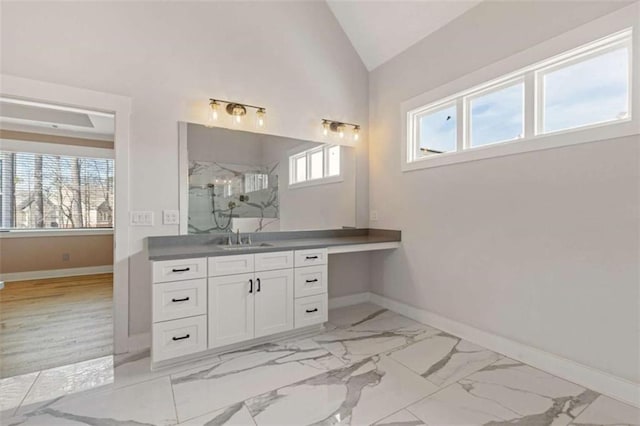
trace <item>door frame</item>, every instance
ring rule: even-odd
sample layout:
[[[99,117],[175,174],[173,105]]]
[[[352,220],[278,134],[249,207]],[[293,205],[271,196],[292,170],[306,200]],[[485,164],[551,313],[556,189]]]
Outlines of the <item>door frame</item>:
[[[113,306],[114,345],[114,354],[128,353],[129,345],[129,229],[128,225],[129,207],[129,161],[131,98],[123,96],[40,81],[0,73],[0,96],[5,96],[111,113],[115,114],[114,151],[115,172],[114,181],[114,196],[115,200],[114,221]]]

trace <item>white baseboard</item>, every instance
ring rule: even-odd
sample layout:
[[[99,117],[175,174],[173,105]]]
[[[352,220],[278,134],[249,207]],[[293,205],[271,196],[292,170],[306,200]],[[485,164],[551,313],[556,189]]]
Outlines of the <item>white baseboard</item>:
[[[371,292],[367,300],[380,306],[420,322],[434,327],[479,345],[557,376],[631,405],[640,406],[640,388],[638,384],[597,369],[581,364],[571,360],[527,345],[519,342],[487,332],[428,311],[405,304]]]
[[[353,305],[363,303],[369,301],[370,295],[372,293],[366,292],[350,295],[332,298],[329,298],[328,303],[328,309],[334,309]]]
[[[128,352],[132,353],[133,352],[138,352],[150,348],[151,344],[151,332],[141,333],[129,336],[128,345]]]
[[[74,268],[49,270],[31,271],[25,272],[0,274],[0,281],[4,281],[8,282],[30,280],[74,276],[89,275],[107,273],[113,273],[113,265],[105,265],[103,266],[84,267]]]

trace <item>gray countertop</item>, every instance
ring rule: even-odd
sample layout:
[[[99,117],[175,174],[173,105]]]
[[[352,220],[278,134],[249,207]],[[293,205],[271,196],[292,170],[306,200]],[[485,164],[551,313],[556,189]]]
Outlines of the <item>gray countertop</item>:
[[[251,236],[253,247],[246,246],[232,250],[225,249],[221,246],[226,244],[227,234],[205,234],[159,237],[148,237],[147,242],[148,256],[151,261],[178,259],[232,255],[258,253],[262,252],[296,250],[331,247],[348,245],[369,244],[401,241],[401,231],[370,229],[341,229],[337,230],[265,232],[261,233],[243,233],[242,237]],[[255,247],[261,243],[269,244],[267,247]]]

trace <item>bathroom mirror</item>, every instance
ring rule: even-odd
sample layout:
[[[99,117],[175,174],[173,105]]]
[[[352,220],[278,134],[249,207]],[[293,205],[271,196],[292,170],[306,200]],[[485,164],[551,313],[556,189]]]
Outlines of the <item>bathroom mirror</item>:
[[[355,226],[355,153],[352,147],[326,144],[271,135],[180,122],[180,229],[182,234],[202,234],[207,233],[331,229]]]

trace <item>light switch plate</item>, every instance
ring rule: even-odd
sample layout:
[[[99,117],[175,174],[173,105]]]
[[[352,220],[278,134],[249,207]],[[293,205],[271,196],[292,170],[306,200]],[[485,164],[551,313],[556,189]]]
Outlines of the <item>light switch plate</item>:
[[[378,214],[377,210],[371,210],[370,213],[370,221],[377,221],[378,219]]]
[[[154,213],[151,211],[130,211],[130,226],[153,226],[154,220]]]
[[[179,223],[179,211],[177,210],[163,210],[163,224],[166,225],[178,225]]]

